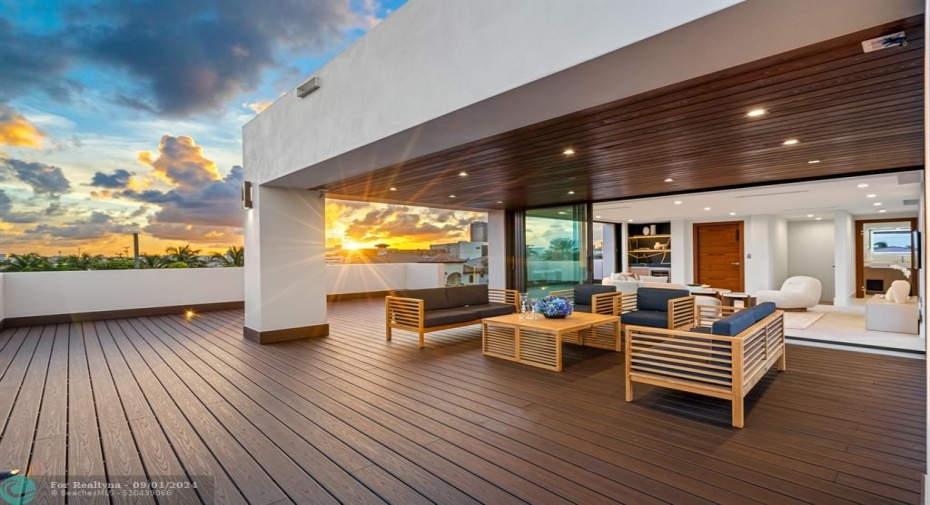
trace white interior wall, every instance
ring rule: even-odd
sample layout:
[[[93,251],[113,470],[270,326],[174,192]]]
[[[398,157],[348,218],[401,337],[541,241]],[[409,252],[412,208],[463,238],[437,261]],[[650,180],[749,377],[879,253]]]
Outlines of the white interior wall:
[[[621,272],[629,272],[629,258],[628,254],[629,250],[629,243],[628,239],[629,235],[629,223],[621,223],[620,245],[619,249],[620,253],[620,260],[619,264]]]
[[[506,216],[505,212],[501,210],[492,210],[488,212],[488,264],[489,288],[495,288],[502,289],[506,288],[506,276],[507,264],[506,245],[507,241],[505,220]]]
[[[832,301],[835,296],[835,271],[834,267],[835,255],[835,224],[831,219],[821,221],[795,221],[787,223],[787,276],[808,276],[816,278],[821,281],[822,287],[821,300]]]

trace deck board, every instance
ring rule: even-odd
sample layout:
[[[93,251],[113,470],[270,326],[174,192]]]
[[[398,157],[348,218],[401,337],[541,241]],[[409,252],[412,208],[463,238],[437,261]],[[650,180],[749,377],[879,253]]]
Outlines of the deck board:
[[[393,341],[384,341],[382,303],[362,300],[329,304],[330,337],[262,346],[242,338],[242,311],[205,312],[188,321],[181,315],[125,319],[11,329],[0,332],[0,455],[7,465],[21,467],[37,478],[129,480],[212,477],[212,488],[160,497],[158,503],[677,503],[848,503],[875,504],[918,503],[921,476],[925,473],[925,375],[924,360],[788,345],[788,371],[768,373],[747,399],[745,429],[729,427],[729,403],[686,393],[638,386],[636,403],[623,401],[622,353],[565,346],[565,372],[557,373],[481,356],[479,326],[432,333],[425,349],[418,348],[415,334],[396,330]],[[65,503],[63,497],[49,495],[40,479],[40,502]],[[108,503],[105,498],[74,499],[67,503]]]

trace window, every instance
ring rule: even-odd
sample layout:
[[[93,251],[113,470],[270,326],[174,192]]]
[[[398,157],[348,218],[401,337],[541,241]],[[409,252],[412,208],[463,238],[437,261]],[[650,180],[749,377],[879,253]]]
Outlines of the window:
[[[870,244],[870,249],[873,254],[910,254],[912,249],[912,232],[908,229],[896,229],[894,230],[882,229],[869,230]]]

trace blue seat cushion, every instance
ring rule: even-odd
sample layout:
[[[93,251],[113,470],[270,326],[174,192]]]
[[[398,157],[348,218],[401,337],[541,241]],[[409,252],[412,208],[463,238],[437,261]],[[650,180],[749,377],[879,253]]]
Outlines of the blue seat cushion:
[[[718,320],[713,323],[711,333],[716,335],[735,336],[749,328],[768,316],[775,312],[776,308],[774,302],[765,302],[756,306],[746,309],[741,310]]]
[[[575,285],[573,290],[574,304],[591,306],[592,304],[591,299],[593,295],[605,293],[611,293],[616,291],[616,287],[612,285],[586,284]]]
[[[491,302],[479,305],[475,305],[468,307],[477,315],[476,319],[480,319],[504,315],[511,314],[516,310],[514,305],[501,303]]]
[[[590,305],[582,305],[577,304],[573,305],[573,311],[578,312],[592,313],[592,306]]]
[[[626,312],[621,315],[621,323],[625,325],[633,325],[660,328],[668,328],[668,313],[664,312],[644,310],[635,310],[637,311]]]
[[[470,308],[453,308],[449,309],[442,309],[430,311],[426,311],[424,315],[424,326],[426,328],[479,320],[481,318],[476,316],[476,312]]]
[[[669,300],[689,296],[690,292],[687,290],[660,288],[654,288],[640,287],[637,292],[637,308],[640,310],[646,310],[667,312]]]

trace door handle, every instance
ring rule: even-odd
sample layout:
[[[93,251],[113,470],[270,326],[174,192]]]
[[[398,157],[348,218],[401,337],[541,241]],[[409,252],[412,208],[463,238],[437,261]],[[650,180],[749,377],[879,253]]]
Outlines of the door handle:
[[[731,263],[731,265],[738,266],[740,265],[740,262],[735,262]]]

